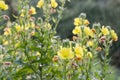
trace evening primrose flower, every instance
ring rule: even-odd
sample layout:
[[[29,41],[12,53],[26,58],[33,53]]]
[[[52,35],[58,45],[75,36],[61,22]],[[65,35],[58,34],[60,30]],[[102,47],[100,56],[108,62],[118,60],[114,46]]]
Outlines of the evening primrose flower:
[[[71,48],[64,48],[66,47],[62,48],[57,52],[59,57],[62,59],[71,59],[75,56],[74,55]]]
[[[50,30],[52,27],[50,23],[46,23],[45,25],[45,29],[46,28]]]
[[[9,35],[11,34],[11,29],[7,27],[7,28],[4,29],[4,35],[8,36]]]
[[[39,0],[38,4],[37,5],[38,8],[42,8],[44,4],[44,0]]]
[[[17,32],[19,32],[23,29],[22,28],[20,25],[16,24],[15,28]]]
[[[8,41],[7,40],[3,40],[3,45],[8,45]]]
[[[0,9],[5,10],[9,9],[8,8],[8,4],[7,6],[4,1],[0,1]]]
[[[41,53],[37,51],[36,54],[36,56],[41,56]]]
[[[93,46],[93,41],[91,40],[90,39],[87,43],[88,48],[89,47]]]
[[[118,37],[114,30],[110,30],[111,36],[114,41],[117,41],[118,39]]]
[[[30,26],[31,24],[31,28],[35,28],[35,23],[33,22],[31,22]]]
[[[83,56],[83,48],[77,44],[76,45],[74,48],[75,53],[76,57],[82,58]]]
[[[87,36],[95,37],[94,36],[94,34],[92,30],[88,27],[84,27],[84,31]]]
[[[101,31],[103,35],[109,35],[109,31],[107,27],[102,26],[102,27]]]
[[[80,18],[75,18],[74,20],[74,24],[75,26],[79,26],[82,25],[82,19]]]
[[[32,6],[29,10],[29,14],[33,15],[36,14],[36,9],[33,7]]]
[[[88,26],[90,23],[86,18],[83,23],[84,23],[84,25]]]
[[[22,27],[25,27],[25,31],[26,30],[30,29],[31,26],[30,23],[26,23],[25,26]]]
[[[91,52],[87,52],[87,57],[92,58],[93,57]]]
[[[75,29],[73,29],[72,33],[76,35],[77,34],[82,35],[82,31],[80,27],[75,27]]]
[[[54,9],[55,8],[59,5],[58,4],[56,1],[57,0],[51,0],[51,5]]]

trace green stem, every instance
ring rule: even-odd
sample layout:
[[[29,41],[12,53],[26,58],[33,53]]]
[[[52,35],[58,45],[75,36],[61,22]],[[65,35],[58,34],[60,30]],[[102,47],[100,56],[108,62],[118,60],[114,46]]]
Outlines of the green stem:
[[[56,29],[59,23],[62,18],[61,16],[62,16],[63,11],[62,9],[59,13],[58,17],[59,15],[59,17],[55,25],[54,31],[56,31]],[[65,2],[63,2],[61,6],[61,8],[64,8]]]
[[[39,67],[40,73],[40,80],[43,80],[43,76],[41,75],[43,75],[42,70],[43,72],[42,68],[42,64],[41,63]]]
[[[64,72],[63,76],[63,80],[67,80],[66,73],[66,61],[63,65],[63,72]]]
[[[105,50],[105,53],[103,61],[101,62],[102,72],[101,80],[104,80],[106,76],[106,72],[107,64],[107,57],[109,50],[109,46],[106,46],[104,52]]]

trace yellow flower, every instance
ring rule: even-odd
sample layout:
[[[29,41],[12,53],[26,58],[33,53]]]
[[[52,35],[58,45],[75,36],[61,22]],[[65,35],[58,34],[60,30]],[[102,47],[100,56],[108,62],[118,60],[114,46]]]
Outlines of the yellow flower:
[[[26,23],[23,27],[24,28],[25,26],[25,30],[31,29],[29,28],[31,27],[30,23]]]
[[[35,23],[33,22],[31,22],[31,28],[35,28]]]
[[[51,5],[54,9],[55,8],[59,5],[58,4],[55,0],[51,0]]]
[[[41,56],[41,53],[37,51],[36,54],[36,56]]]
[[[42,8],[44,4],[44,0],[39,0],[38,4],[37,5],[38,8]]]
[[[110,30],[111,36],[114,41],[117,41],[118,39],[118,37],[114,30]]]
[[[46,27],[49,31],[52,27],[50,23],[46,23],[45,25],[45,29]]]
[[[32,6],[29,10],[29,14],[33,15],[36,14],[36,9],[33,7]]]
[[[82,25],[82,19],[80,18],[75,18],[74,20],[74,24],[75,26],[79,26]]]
[[[89,40],[87,43],[87,46],[91,47],[92,45],[93,47],[93,41]]]
[[[8,36],[9,35],[11,34],[11,29],[9,28],[5,28],[4,31],[4,35]]]
[[[17,51],[13,54],[18,55],[19,52]]]
[[[80,27],[75,27],[75,29],[73,29],[72,33],[76,35],[77,34],[81,36],[82,35],[82,31]]]
[[[3,45],[8,45],[8,41],[7,40],[3,40]]]
[[[0,1],[0,9],[5,10],[9,9],[8,8],[8,4],[7,6],[4,1]]]
[[[20,32],[22,29],[20,25],[16,24],[15,28],[17,32]]]
[[[102,27],[101,31],[103,35],[109,35],[109,31],[107,27],[102,26]]]
[[[95,37],[94,36],[94,34],[92,30],[88,27],[84,27],[84,31],[87,36]]]
[[[93,57],[91,52],[87,52],[87,57],[92,58]]]
[[[75,56],[74,55],[71,48],[61,48],[58,52],[58,56],[62,59],[71,59]]]
[[[90,23],[87,19],[85,20],[84,21],[84,25],[88,26]]]
[[[76,45],[74,49],[76,57],[78,57],[82,58],[83,56],[83,48],[77,44]]]

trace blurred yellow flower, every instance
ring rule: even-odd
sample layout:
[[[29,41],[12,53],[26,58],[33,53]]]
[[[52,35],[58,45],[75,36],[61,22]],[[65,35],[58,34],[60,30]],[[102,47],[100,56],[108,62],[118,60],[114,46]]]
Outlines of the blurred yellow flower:
[[[9,9],[8,8],[8,4],[7,6],[4,1],[0,1],[0,9],[5,10]]]
[[[44,0],[39,0],[38,4],[37,5],[38,8],[42,8],[44,4]]]
[[[7,27],[7,28],[4,29],[4,35],[8,36],[9,35],[11,34],[11,29]]]
[[[87,43],[88,48],[89,47],[93,46],[93,41],[91,40],[90,39]]]
[[[33,15],[36,14],[36,9],[33,7],[32,6],[29,10],[29,14]]]
[[[93,57],[91,52],[87,52],[87,57],[92,58]]]
[[[84,25],[88,26],[90,23],[86,18],[83,23],[84,23]]]
[[[114,30],[110,30],[111,36],[114,41],[117,41],[118,39],[118,37],[115,31]]]
[[[22,26],[25,30],[26,30],[30,29],[31,25],[30,23],[26,23],[26,24]]]
[[[52,27],[50,23],[46,23],[45,26],[46,29],[50,30]]]
[[[37,51],[36,54],[36,56],[41,56],[41,53]]]
[[[75,56],[74,55],[71,48],[64,48],[66,47],[62,48],[58,51],[58,56],[62,59],[71,59]]]
[[[103,35],[109,35],[109,31],[107,27],[102,26],[102,27],[101,31]]]
[[[95,37],[94,36],[94,34],[92,30],[88,27],[84,27],[84,31],[87,36]]]
[[[35,28],[35,23],[34,22],[30,22],[32,23],[30,24],[31,28]]]
[[[20,25],[16,24],[15,28],[17,32],[19,32],[23,29],[22,28]]]
[[[72,33],[76,35],[76,34],[81,36],[82,35],[82,31],[80,27],[75,27],[75,29],[73,29]]]
[[[78,57],[82,58],[83,56],[83,48],[77,44],[76,45],[74,48],[75,53],[76,57]]]
[[[57,0],[51,0],[51,5],[54,9],[55,8],[59,5],[58,4],[56,1]]]
[[[7,40],[3,40],[3,45],[8,45],[8,41]]]
[[[75,18],[74,20],[74,24],[75,26],[79,26],[82,25],[82,19],[80,18]]]

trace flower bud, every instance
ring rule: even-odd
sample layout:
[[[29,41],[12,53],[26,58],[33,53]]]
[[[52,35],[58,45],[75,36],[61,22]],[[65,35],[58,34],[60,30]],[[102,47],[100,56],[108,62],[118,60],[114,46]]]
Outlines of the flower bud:
[[[58,60],[58,56],[56,54],[52,59],[53,62],[57,62]]]

